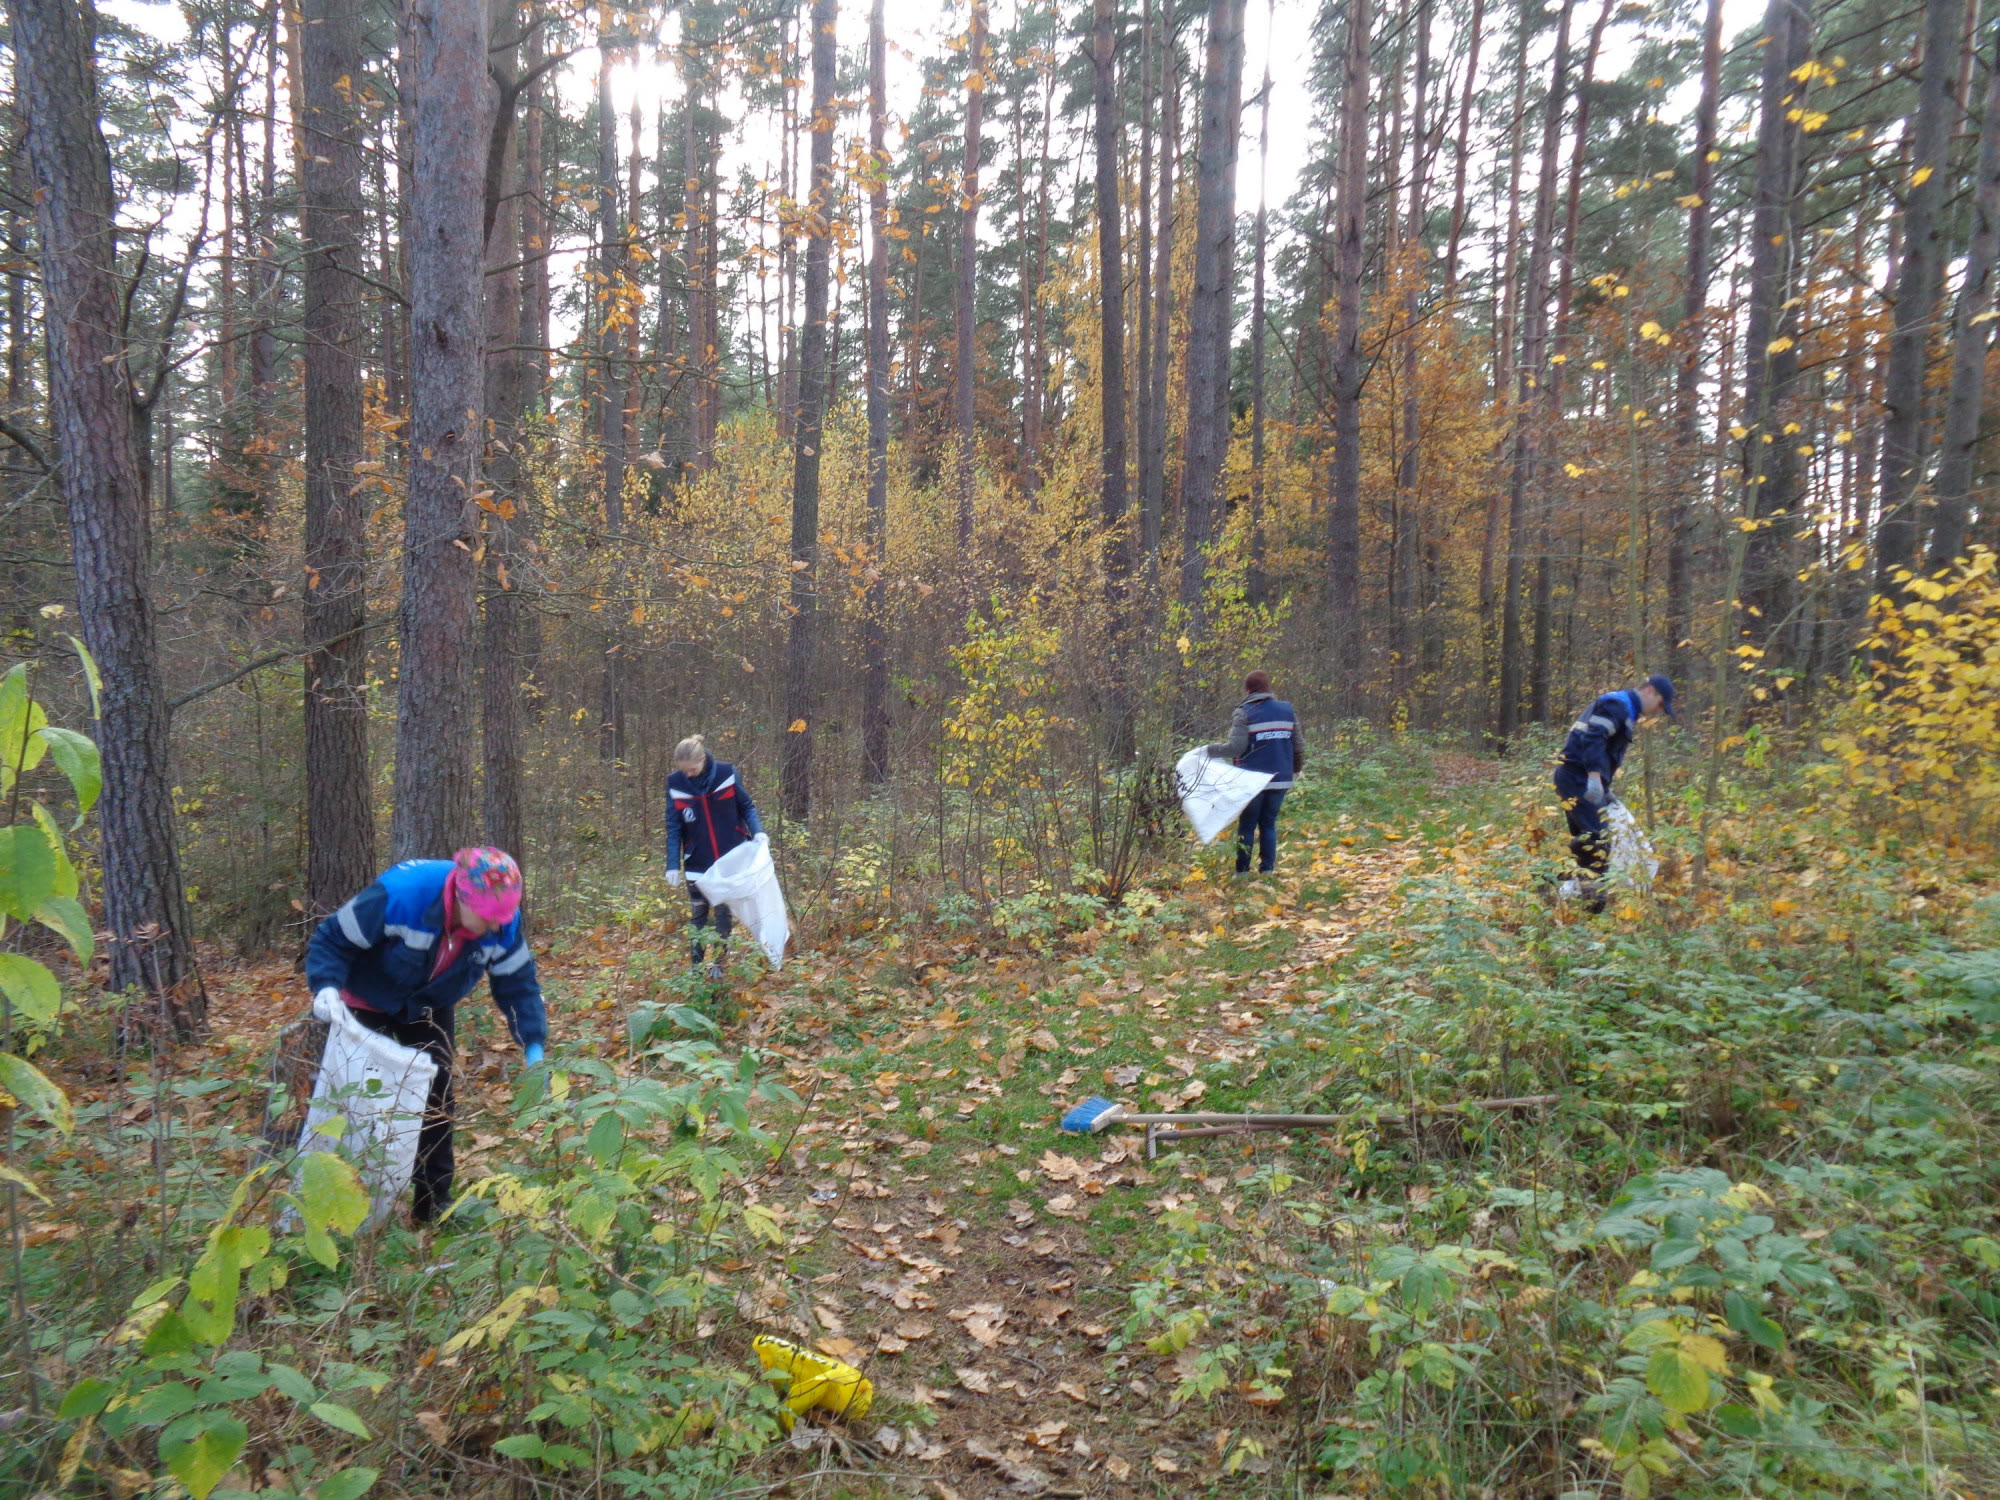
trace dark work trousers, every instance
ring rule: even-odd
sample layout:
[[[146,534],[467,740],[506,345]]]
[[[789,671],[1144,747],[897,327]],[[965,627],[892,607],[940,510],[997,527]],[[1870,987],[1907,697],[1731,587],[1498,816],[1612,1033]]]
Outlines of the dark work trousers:
[[[1249,872],[1253,841],[1262,840],[1258,867],[1261,873],[1270,873],[1275,869],[1277,854],[1277,826],[1280,810],[1289,788],[1267,788],[1256,795],[1245,808],[1238,821],[1236,869],[1240,874]]]
[[[719,942],[726,943],[731,935],[734,923],[733,913],[728,906],[714,907],[691,880],[687,887],[690,899],[692,925],[695,931],[691,939],[691,955],[693,963],[700,964],[706,956],[706,945],[703,934],[713,919],[714,929]]]
[[[1570,847],[1578,865],[1593,877],[1602,876],[1608,868],[1610,853],[1608,831],[1604,824],[1602,807],[1592,805],[1586,798],[1588,773],[1567,765],[1559,765],[1554,773],[1553,784],[1560,799],[1570,835]],[[1609,797],[1609,782],[1606,778],[1606,792]]]
[[[351,1007],[354,1017],[370,1029],[429,1055],[437,1065],[420,1130],[413,1174],[413,1217],[418,1224],[433,1222],[451,1205],[455,1168],[453,1133],[455,1109],[455,1008],[425,1011],[419,1019],[403,1021],[375,1012]]]

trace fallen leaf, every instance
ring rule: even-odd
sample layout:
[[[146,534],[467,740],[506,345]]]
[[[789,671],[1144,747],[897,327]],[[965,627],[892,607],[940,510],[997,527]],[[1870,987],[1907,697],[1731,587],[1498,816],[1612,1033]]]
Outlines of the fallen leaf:
[[[1055,1481],[1047,1472],[1025,1461],[1025,1453],[1018,1458],[1000,1451],[996,1446],[983,1438],[967,1438],[963,1445],[967,1454],[997,1469],[1008,1482],[1010,1490],[1024,1495],[1039,1495],[1051,1488]]]
[[[1122,1481],[1128,1479],[1131,1473],[1131,1465],[1127,1460],[1116,1454],[1110,1454],[1105,1461],[1105,1469],[1115,1479]]]
[[[416,1413],[416,1422],[428,1440],[440,1448],[448,1448],[452,1434],[452,1427],[437,1412],[427,1410]]]
[[[1058,1050],[1061,1044],[1051,1031],[1046,1028],[1038,1028],[1027,1037],[1025,1045],[1038,1051],[1051,1052]]]
[[[993,1387],[993,1377],[991,1373],[974,1367],[954,1368],[953,1372],[962,1387],[977,1394],[991,1394]]]
[[[907,1319],[899,1322],[895,1327],[894,1331],[897,1336],[906,1340],[915,1341],[931,1336],[934,1331],[934,1325],[926,1321],[915,1319]]]
[[[1174,1454],[1163,1451],[1154,1454],[1152,1458],[1152,1468],[1158,1473],[1171,1475],[1181,1472],[1180,1466]]]
[[[1089,1396],[1082,1386],[1074,1382],[1062,1381],[1057,1383],[1055,1388],[1058,1393],[1065,1395],[1082,1404],[1089,1404]]]
[[[908,1347],[908,1343],[902,1339],[886,1334],[878,1334],[876,1348],[878,1353],[891,1355],[903,1353]]]
[[[1043,1421],[1032,1428],[1024,1430],[1020,1435],[1022,1440],[1033,1446],[1046,1449],[1054,1446],[1063,1433],[1069,1429],[1069,1424],[1065,1421],[1051,1419]]]

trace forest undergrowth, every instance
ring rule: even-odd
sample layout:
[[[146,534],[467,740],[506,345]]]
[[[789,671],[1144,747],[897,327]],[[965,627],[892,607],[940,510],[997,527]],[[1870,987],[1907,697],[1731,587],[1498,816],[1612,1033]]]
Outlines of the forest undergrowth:
[[[20,1494],[496,1495],[1646,1495],[1983,1495],[2000,1486],[2000,1154],[2000,870],[1989,847],[1910,841],[1805,781],[1801,745],[1760,734],[1733,749],[1704,886],[1690,886],[1699,779],[1677,740],[1649,745],[1662,883],[1596,917],[1546,901],[1564,843],[1534,755],[1496,764],[1390,736],[1323,753],[1288,806],[1285,865],[1274,879],[1231,880],[1227,848],[1179,851],[1114,909],[1079,898],[893,911],[852,899],[779,974],[739,953],[726,992],[688,974],[676,908],[635,903],[630,919],[544,935],[554,1066],[528,1076],[484,1002],[464,1012],[460,1209],[440,1231],[353,1234],[366,1202],[326,1156],[297,1182],[259,1153],[268,1056],[304,994],[284,962],[211,967],[212,1036],[169,1053],[121,1052],[114,1016],[76,1012],[37,1058],[74,1101],[74,1131],[16,1137],[25,1225],[14,1278],[33,1360],[11,1347],[0,1488]],[[1092,1092],[1148,1107],[1342,1112],[1342,1130],[1187,1140],[1147,1160],[1138,1135],[1059,1136],[1061,1110]],[[785,1429],[748,1342],[767,1331],[858,1363],[877,1389],[865,1418]]]

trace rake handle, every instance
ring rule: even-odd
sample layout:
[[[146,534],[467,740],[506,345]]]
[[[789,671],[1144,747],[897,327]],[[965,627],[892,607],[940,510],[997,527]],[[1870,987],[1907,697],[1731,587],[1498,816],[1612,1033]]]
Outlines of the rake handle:
[[[1231,1125],[1268,1128],[1329,1128],[1348,1124],[1359,1118],[1360,1112],[1345,1114],[1283,1114],[1197,1112],[1193,1113],[1125,1113],[1112,1123],[1177,1127],[1184,1126],[1220,1126]],[[1559,1095],[1548,1094],[1473,1101],[1455,1105],[1428,1107],[1418,1110],[1418,1114],[1449,1114],[1465,1109],[1499,1110],[1548,1106],[1558,1102]],[[1405,1111],[1386,1111],[1374,1117],[1383,1121],[1405,1118]]]

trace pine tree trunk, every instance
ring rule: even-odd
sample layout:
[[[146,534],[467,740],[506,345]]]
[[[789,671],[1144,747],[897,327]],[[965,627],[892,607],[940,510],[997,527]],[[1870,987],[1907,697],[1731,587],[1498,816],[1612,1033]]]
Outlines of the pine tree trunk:
[[[1930,0],[1925,9],[1925,51],[1918,83],[1918,107],[1911,129],[1911,165],[1903,214],[1903,252],[1890,295],[1895,314],[1884,378],[1885,419],[1883,423],[1876,584],[1879,593],[1898,587],[1896,573],[1917,563],[1919,522],[1914,497],[1925,476],[1925,394],[1928,342],[1947,247],[1940,241],[1938,220],[1946,186],[1948,145],[1953,111],[1951,88],[1956,72],[1964,0]]]
[[[812,764],[817,706],[813,677],[817,638],[816,566],[819,523],[820,458],[828,392],[827,326],[832,222],[835,210],[832,153],[836,106],[837,66],[835,36],[837,0],[815,0],[811,11],[813,102],[810,187],[804,281],[804,321],[800,342],[800,396],[794,443],[794,479],[791,549],[795,569],[791,576],[791,607],[787,684],[787,720],[796,728],[786,735],[783,768],[783,801],[788,817],[802,821],[810,817]]]
[[[1407,694],[1414,681],[1416,627],[1418,623],[1417,574],[1422,407],[1420,400],[1420,285],[1427,258],[1422,254],[1426,214],[1426,177],[1428,162],[1425,115],[1429,84],[1431,0],[1422,0],[1417,12],[1417,52],[1412,101],[1409,214],[1405,231],[1406,243],[1414,253],[1405,265],[1406,285],[1402,311],[1406,331],[1403,342],[1401,378],[1401,445],[1396,474],[1398,528],[1390,567],[1400,601],[1390,619],[1397,696]]]
[[[957,447],[956,494],[956,532],[961,546],[968,545],[973,537],[976,448],[975,413],[977,372],[976,339],[977,222],[980,197],[981,135],[987,60],[987,0],[973,0],[967,55],[965,148],[962,168],[960,232],[955,270],[954,319],[954,421]]]
[[[1245,0],[1212,0],[1202,90],[1198,161],[1195,267],[1186,348],[1186,436],[1181,478],[1182,542],[1180,598],[1192,617],[1198,612],[1206,577],[1207,551],[1216,533],[1220,489],[1228,442],[1227,401],[1234,282],[1235,170],[1239,130]]]
[[[1446,286],[1455,291],[1458,281],[1460,247],[1466,216],[1466,186],[1470,155],[1470,131],[1472,107],[1477,90],[1479,56],[1484,15],[1484,0],[1475,0],[1470,21],[1466,73],[1460,103],[1454,176],[1453,204],[1446,261]]]
[[[889,742],[888,661],[886,636],[887,590],[887,469],[890,363],[888,292],[888,173],[890,164],[886,146],[886,39],[884,0],[872,0],[869,39],[869,116],[871,167],[869,190],[871,236],[868,290],[867,405],[868,437],[867,559],[875,574],[869,581],[863,626],[864,684],[863,737],[864,775],[871,786],[888,780]]]
[[[1168,382],[1171,354],[1172,255],[1174,232],[1174,180],[1179,141],[1178,55],[1173,43],[1173,0],[1161,0],[1160,39],[1156,48],[1156,74],[1162,110],[1159,138],[1158,226],[1153,245],[1152,302],[1141,314],[1152,320],[1148,366],[1141,377],[1148,387],[1147,419],[1140,432],[1140,545],[1145,560],[1148,610],[1152,608],[1159,590],[1159,570],[1165,518]]]
[[[1261,605],[1267,597],[1265,516],[1266,446],[1266,281],[1268,250],[1268,164],[1272,82],[1268,58],[1275,25],[1267,25],[1267,60],[1260,89],[1259,188],[1255,233],[1251,333],[1251,484],[1249,553],[1245,592],[1250,605]],[[1274,19],[1275,0],[1269,0]]]
[[[410,251],[411,411],[399,666],[398,729],[392,843],[395,858],[445,857],[472,838],[475,828],[474,614],[477,578],[470,497],[478,491],[482,440],[484,170],[493,101],[487,71],[487,15],[483,0],[411,0],[412,178]]]
[[[484,514],[485,560],[481,606],[483,836],[490,843],[524,860],[523,675],[524,556],[517,531],[524,505],[520,443],[531,381],[529,355],[518,347],[524,307],[522,262],[527,256],[522,230],[523,208],[532,189],[523,179],[511,129],[500,180],[508,189],[500,198],[486,246],[486,406],[491,436],[485,473],[492,492],[492,508]],[[492,0],[491,29],[510,39],[519,35],[517,0]],[[495,53],[510,78],[518,67],[518,45]]]
[[[597,91],[598,296],[600,366],[597,385],[597,438],[600,458],[603,513],[612,548],[621,550],[611,565],[614,575],[613,597],[622,596],[622,541],[625,531],[624,485],[627,457],[625,434],[624,330],[614,313],[624,311],[626,278],[625,215],[622,211],[617,124],[610,84],[614,43],[600,34]],[[615,609],[600,615],[602,625],[598,759],[610,765],[625,759],[626,688],[621,622]]]
[[[1527,493],[1536,468],[1535,418],[1541,407],[1536,393],[1546,376],[1549,270],[1553,239],[1560,134],[1567,80],[1570,25],[1575,0],[1562,0],[1542,130],[1540,168],[1527,266],[1520,291],[1522,336],[1517,388],[1513,462],[1509,493],[1505,587],[1501,603],[1502,621],[1499,700],[1495,722],[1496,737],[1504,744],[1512,740],[1520,722],[1522,679],[1521,597],[1529,539]]]
[[[1715,150],[1722,51],[1722,0],[1708,0],[1704,32],[1701,94],[1697,112],[1693,168],[1693,203],[1690,207],[1681,324],[1676,336],[1682,347],[1676,387],[1675,443],[1680,453],[1692,455],[1700,446],[1700,385],[1702,380],[1705,313],[1711,272],[1709,247],[1714,171],[1710,156]],[[1693,534],[1699,508],[1702,479],[1699,465],[1690,465],[1685,491],[1670,501],[1665,610],[1668,674],[1680,683],[1688,671],[1691,622],[1690,610]]]
[[[1933,571],[1950,567],[1964,549],[1975,455],[1984,404],[1985,374],[1992,319],[1980,320],[1994,302],[1993,272],[2000,247],[2000,55],[1998,51],[1988,76],[1980,122],[1980,145],[1974,195],[1973,229],[1954,317],[1953,361],[1934,489],[1935,503],[1928,566]]]
[[[140,481],[123,325],[111,159],[99,126],[99,96],[93,44],[98,18],[87,0],[9,0],[17,109],[24,115],[39,233],[51,429],[59,490],[67,509],[82,633],[103,675],[102,709],[96,733],[102,758],[103,789],[98,808],[104,914],[109,933],[110,988],[147,994],[177,1032],[189,1034],[205,1025],[206,1000],[191,944],[192,928],[181,881],[171,788],[168,711],[160,680],[155,625],[148,590],[149,514]]]
[[[308,916],[316,920],[345,902],[376,875],[374,814],[367,738],[366,667],[366,527],[371,505],[354,467],[366,454],[360,350],[366,334],[361,256],[365,225],[361,119],[348,91],[338,85],[361,69],[365,19],[356,0],[305,0],[300,15],[298,55],[303,113],[297,138],[303,236],[305,483],[303,632],[315,648],[306,659],[304,703]]]
[[[1359,657],[1361,416],[1361,304],[1367,188],[1371,21],[1368,0],[1349,0],[1342,80],[1335,233],[1336,287],[1336,327],[1333,360],[1334,441],[1329,515],[1328,564],[1329,642],[1338,671],[1347,674],[1342,696],[1352,709],[1365,676]]]
[[[1122,254],[1119,157],[1120,131],[1116,85],[1116,21],[1113,0],[1094,0],[1092,44],[1100,334],[1099,375],[1101,405],[1100,522],[1104,530],[1107,600],[1114,642],[1122,642],[1126,582],[1130,569],[1130,548],[1127,534],[1127,430],[1124,341],[1124,270]]]

